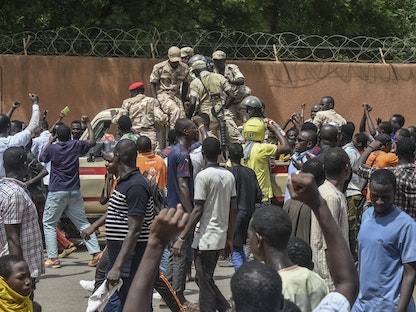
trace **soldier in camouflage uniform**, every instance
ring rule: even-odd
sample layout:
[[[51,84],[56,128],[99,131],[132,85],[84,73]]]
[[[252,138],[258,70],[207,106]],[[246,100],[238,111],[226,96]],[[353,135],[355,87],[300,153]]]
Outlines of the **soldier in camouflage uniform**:
[[[159,100],[162,111],[169,116],[169,127],[172,129],[179,118],[185,118],[185,112],[183,104],[185,102],[190,80],[189,75],[189,67],[185,64],[181,62],[180,48],[174,46],[168,49],[168,55],[169,59],[154,65],[153,70],[150,76],[151,89],[151,93],[153,97]]]
[[[232,87],[235,97],[229,108],[235,122],[238,120],[245,122],[248,118],[246,111],[246,107],[240,103],[243,99],[251,94],[251,90],[245,84],[245,79],[238,66],[234,64],[230,64],[226,63],[226,53],[220,50],[218,50],[213,53],[212,57],[214,64],[214,73],[218,73],[224,76]]]
[[[180,49],[181,58],[182,62],[188,65],[189,66],[188,62],[190,58],[194,55],[194,51],[193,48],[189,47],[184,47]]]
[[[210,128],[215,135],[219,136],[219,123],[217,118],[212,113],[212,107],[214,107],[218,112],[225,101],[223,116],[226,123],[227,136],[226,134],[227,143],[233,143],[237,142],[241,143],[243,139],[236,125],[228,108],[234,97],[232,89],[230,85],[227,81],[224,76],[216,73],[207,72],[207,65],[205,61],[199,60],[192,64],[192,72],[198,77],[192,81],[190,85],[190,101],[191,109],[195,107],[195,113],[203,112],[206,113],[210,116],[211,122]]]
[[[132,124],[132,130],[136,133],[149,137],[152,142],[153,148],[156,154],[160,152],[159,143],[156,137],[156,132],[155,123],[166,124],[168,117],[160,108],[159,101],[151,97],[144,95],[144,86],[143,82],[134,82],[129,88],[131,97],[123,101],[121,108],[117,114],[113,115],[112,122],[116,124],[121,116],[124,115],[128,116],[131,120]]]

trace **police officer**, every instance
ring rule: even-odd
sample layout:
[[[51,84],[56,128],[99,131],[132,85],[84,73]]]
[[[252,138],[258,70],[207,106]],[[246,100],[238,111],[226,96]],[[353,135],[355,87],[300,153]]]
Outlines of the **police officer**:
[[[151,139],[155,153],[160,153],[159,143],[157,140],[156,135],[155,122],[162,124],[167,123],[168,117],[160,108],[159,101],[151,97],[144,95],[144,86],[143,82],[135,82],[129,86],[130,98],[124,100],[121,108],[117,114],[114,110],[111,112],[113,116],[111,121],[116,124],[121,116],[124,115],[128,116],[131,120],[132,124],[132,130],[136,133],[147,136]]]
[[[219,74],[207,71],[207,63],[203,60],[198,60],[192,64],[191,70],[197,78],[192,81],[190,85],[190,98],[191,112],[203,112],[209,114],[211,121],[210,128],[214,134],[218,136],[219,126],[219,122],[217,117],[224,118],[226,127],[226,139],[227,143],[243,142],[243,138],[238,130],[236,125],[228,108],[234,99],[234,94],[230,85],[225,78],[225,77]],[[213,107],[216,113],[217,111],[217,116],[213,116]]]

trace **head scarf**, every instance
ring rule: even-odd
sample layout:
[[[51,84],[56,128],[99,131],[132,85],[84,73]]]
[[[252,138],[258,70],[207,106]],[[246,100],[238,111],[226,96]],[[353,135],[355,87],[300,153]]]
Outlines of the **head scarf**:
[[[32,302],[29,297],[30,295],[26,296],[22,296],[11,288],[4,279],[4,278],[0,276],[0,311],[9,312],[33,312],[33,307]]]

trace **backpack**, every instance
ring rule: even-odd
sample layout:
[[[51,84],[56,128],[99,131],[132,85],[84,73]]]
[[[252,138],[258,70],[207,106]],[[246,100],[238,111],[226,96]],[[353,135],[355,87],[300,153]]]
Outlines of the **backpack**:
[[[166,207],[166,199],[163,191],[155,181],[147,178],[148,173],[146,170],[143,174],[143,175],[146,179],[147,182],[150,189],[151,194],[153,198],[154,205],[154,209],[156,213],[156,216],[160,211]]]

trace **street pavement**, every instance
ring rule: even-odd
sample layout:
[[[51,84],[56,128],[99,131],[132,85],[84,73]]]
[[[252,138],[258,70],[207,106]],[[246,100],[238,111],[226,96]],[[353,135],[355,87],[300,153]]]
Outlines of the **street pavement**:
[[[92,294],[80,287],[79,280],[94,280],[95,268],[88,267],[87,262],[92,259],[83,245],[78,250],[70,255],[66,258],[61,260],[62,267],[57,269],[47,268],[46,273],[42,276],[35,292],[35,301],[41,304],[43,312],[77,312],[86,311],[88,297]],[[235,269],[228,267],[221,267],[217,265],[214,277],[217,285],[227,299],[231,299],[230,284],[230,279]],[[188,282],[185,294],[186,298],[192,302],[198,302],[198,288],[195,282]],[[154,298],[153,303],[154,311],[169,311],[169,309],[159,309],[159,300]],[[195,273],[193,268],[193,274]]]

